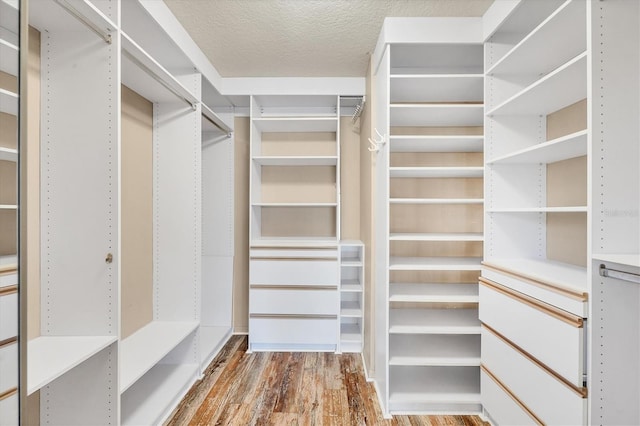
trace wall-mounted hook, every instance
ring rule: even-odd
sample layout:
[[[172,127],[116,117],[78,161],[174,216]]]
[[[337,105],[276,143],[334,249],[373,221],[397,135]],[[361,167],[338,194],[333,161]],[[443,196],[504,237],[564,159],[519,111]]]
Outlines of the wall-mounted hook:
[[[374,139],[370,138],[368,139],[370,144],[371,145],[367,148],[371,152],[379,152],[381,146],[383,146],[386,142],[386,136],[380,133],[378,129],[376,127],[375,131],[378,137]]]

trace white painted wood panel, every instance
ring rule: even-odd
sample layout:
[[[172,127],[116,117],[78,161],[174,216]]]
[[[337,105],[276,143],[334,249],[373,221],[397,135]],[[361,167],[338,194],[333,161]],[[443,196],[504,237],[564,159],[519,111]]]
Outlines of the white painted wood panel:
[[[493,423],[497,425],[528,425],[533,426],[538,424],[534,419],[515,402],[513,398],[509,395],[490,377],[483,371],[481,373],[481,388],[483,409],[488,413]]]
[[[18,292],[6,295],[0,295],[0,341],[18,336]]]
[[[328,260],[255,260],[250,260],[250,284],[257,285],[337,285],[339,280],[338,275],[338,261]]]
[[[258,345],[267,345],[274,350],[282,348],[288,348],[291,350],[300,345],[311,345],[316,348],[321,346],[334,345],[337,343],[336,322],[336,318],[254,318],[250,317],[249,323],[251,346]]]
[[[297,289],[293,290],[283,289],[266,289],[252,288],[250,292],[250,313],[255,314],[337,314],[338,298],[338,293],[337,288],[332,290],[315,290],[311,285],[309,290]]]
[[[1,393],[18,386],[18,372],[19,374],[18,361],[19,357],[18,350],[18,343],[14,342],[0,348],[0,393]]]

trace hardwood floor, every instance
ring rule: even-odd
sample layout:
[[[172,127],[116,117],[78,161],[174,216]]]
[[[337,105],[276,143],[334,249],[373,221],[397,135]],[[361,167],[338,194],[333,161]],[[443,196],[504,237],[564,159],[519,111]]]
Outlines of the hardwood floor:
[[[170,426],[187,425],[396,425],[452,425],[474,426],[489,425],[476,416],[396,416],[391,420],[383,419],[373,385],[366,382],[359,354],[308,353],[246,353],[247,339],[243,336],[233,336],[208,368],[203,379],[195,384],[166,424]]]

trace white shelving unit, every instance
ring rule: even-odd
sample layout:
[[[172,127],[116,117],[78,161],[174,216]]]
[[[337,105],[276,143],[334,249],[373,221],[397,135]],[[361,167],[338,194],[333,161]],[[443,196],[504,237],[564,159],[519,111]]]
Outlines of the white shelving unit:
[[[483,160],[484,78],[480,71],[484,62],[480,25],[435,18],[417,22],[398,20],[398,27],[467,29],[459,33],[420,31],[422,40],[412,33],[386,44],[381,40],[374,56],[378,59],[375,90],[378,101],[374,126],[381,134],[388,135],[389,143],[382,147],[376,158],[376,277],[376,366],[384,365],[384,373],[375,375],[385,413],[480,413],[480,323],[478,317],[478,277],[481,269],[483,236],[482,215],[484,200],[483,181],[484,171]],[[393,19],[384,24],[394,25]]]
[[[362,352],[364,341],[364,261],[364,245],[361,241],[343,240],[340,243],[340,315],[339,328],[340,344],[339,351],[344,353],[349,352]]]

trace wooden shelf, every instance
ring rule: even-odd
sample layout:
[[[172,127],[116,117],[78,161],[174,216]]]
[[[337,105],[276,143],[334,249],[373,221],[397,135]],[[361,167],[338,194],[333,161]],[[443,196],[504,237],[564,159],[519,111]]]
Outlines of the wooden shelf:
[[[476,257],[390,257],[389,270],[438,270],[461,271],[480,271],[482,258]]]
[[[0,147],[0,160],[5,161],[17,162],[18,156],[18,151],[15,149],[6,148]]]
[[[487,259],[483,264],[489,266],[493,266],[499,269],[545,283],[555,287],[564,288],[574,291],[586,291],[587,287],[587,272],[586,268],[555,261],[543,259],[509,259],[499,258],[497,259]]]
[[[390,138],[390,152],[483,152],[483,147],[484,137],[481,135],[465,136],[467,135],[432,135],[428,136],[416,135],[392,135]]]
[[[262,166],[336,166],[338,161],[338,156],[259,156],[257,157],[253,157],[253,161]]]
[[[153,321],[122,341],[120,347],[120,394],[124,392],[151,369],[166,355],[170,352],[198,327],[198,322],[183,322]]]
[[[457,198],[390,198],[389,200],[390,204],[433,204],[437,205],[448,204],[482,204],[485,199],[465,198],[461,199]]]
[[[484,171],[484,167],[390,167],[389,172],[389,176],[392,178],[482,178]]]
[[[389,302],[443,303],[478,303],[479,299],[478,294],[478,286],[474,284],[442,283],[390,283]]]
[[[27,388],[27,394],[32,394],[115,342],[118,339],[114,336],[42,336],[28,341],[27,360],[28,379]]]
[[[571,134],[542,143],[498,157],[489,161],[488,164],[546,164],[587,155],[588,135],[588,130],[583,130]]]
[[[122,400],[122,425],[142,425],[161,424],[170,413],[170,409],[175,406],[186,393],[191,385],[196,380],[200,367],[196,364],[158,364],[123,395]]]
[[[431,104],[421,104],[390,104],[390,126],[412,126],[416,127],[431,126],[483,126],[483,118],[484,104],[466,104],[462,103],[442,104],[437,103]]]
[[[487,71],[487,75],[506,75],[519,73],[524,70],[527,74],[536,75],[545,74],[554,69],[567,60],[586,50],[586,24],[587,20],[585,2],[574,1],[565,3],[540,24],[498,61]]]
[[[408,339],[404,336],[391,336],[393,341],[390,345],[390,356],[389,365],[394,366],[480,366],[481,349],[479,335],[430,335],[421,337],[412,336]]]
[[[480,334],[480,323],[477,309],[391,309],[389,320],[389,334]]]
[[[461,241],[463,242],[468,241],[483,241],[484,237],[483,233],[391,233],[389,239],[391,241],[440,241],[444,242]]]
[[[0,71],[4,72],[11,75],[16,76],[18,75],[19,51],[17,46],[4,39],[3,40],[0,35]]]
[[[488,112],[487,116],[514,115],[547,115],[587,97],[586,89],[587,85],[587,52],[582,53],[568,62],[508,99]]]
[[[261,132],[333,132],[337,131],[338,123],[337,117],[261,117],[252,119],[252,122]]]
[[[358,318],[362,317],[362,309],[359,302],[353,301],[341,301],[340,316],[344,318]]]
[[[0,112],[16,116],[18,115],[18,95],[8,90],[0,89]]]
[[[391,103],[402,102],[431,101],[437,102],[452,101],[483,101],[483,90],[484,76],[481,74],[407,74],[401,75],[397,74],[390,76],[390,99]]]
[[[568,206],[566,207],[542,207],[508,208],[497,208],[487,209],[487,213],[586,213],[589,209],[585,206]]]

